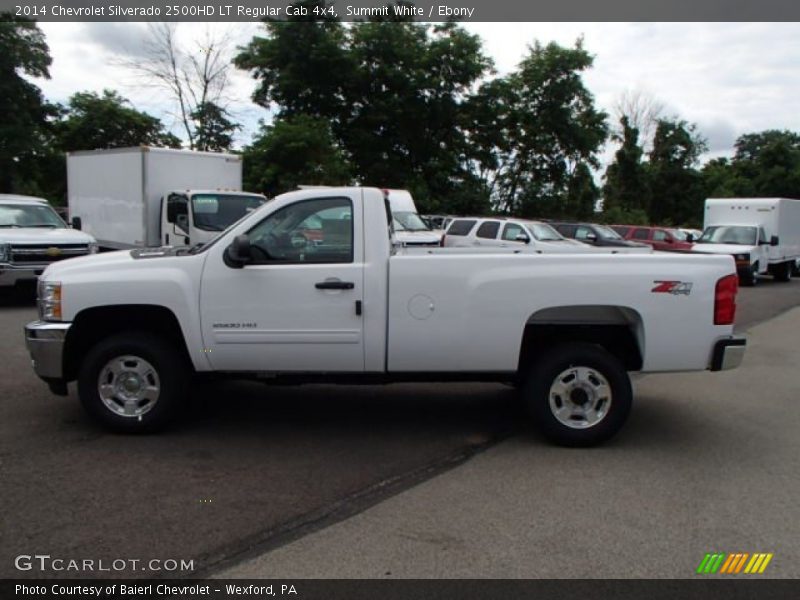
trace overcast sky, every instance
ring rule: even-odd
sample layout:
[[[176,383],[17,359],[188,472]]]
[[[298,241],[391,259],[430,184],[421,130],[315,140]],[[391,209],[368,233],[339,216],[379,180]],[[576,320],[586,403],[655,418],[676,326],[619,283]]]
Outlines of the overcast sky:
[[[577,37],[584,36],[584,47],[596,57],[594,67],[585,74],[585,83],[595,96],[598,105],[612,115],[615,102],[626,90],[641,90],[665,104],[667,115],[675,115],[694,123],[708,140],[711,155],[729,153],[738,134],[773,128],[800,131],[800,23],[737,23],[477,23],[464,26],[482,37],[486,54],[492,58],[500,75],[514,69],[534,40],[572,45]],[[63,102],[75,91],[117,89],[139,109],[161,117],[167,125],[176,125],[162,93],[142,87],[132,74],[118,65],[119,58],[141,54],[147,25],[140,23],[39,23],[46,34],[52,57],[51,79],[37,81],[48,99]],[[239,145],[249,142],[260,118],[270,120],[269,112],[249,102],[255,83],[247,73],[236,71],[233,81],[231,111],[245,126],[237,141]],[[178,39],[190,44],[207,27],[226,29],[240,45],[262,31],[260,24],[236,23],[194,24],[179,24]]]

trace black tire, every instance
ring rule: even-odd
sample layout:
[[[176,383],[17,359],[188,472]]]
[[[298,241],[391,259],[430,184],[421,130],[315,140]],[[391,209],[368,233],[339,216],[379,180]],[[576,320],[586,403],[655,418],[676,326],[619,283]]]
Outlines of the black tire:
[[[740,277],[740,285],[748,287],[752,287],[756,286],[758,282],[757,271],[757,267],[755,264],[748,273],[743,273]]]
[[[782,282],[786,282],[790,281],[792,273],[793,267],[793,262],[784,262],[776,265],[773,271],[773,277],[775,281]]]
[[[104,339],[91,348],[82,364],[78,379],[78,394],[84,408],[91,417],[110,430],[125,433],[151,433],[164,429],[176,418],[184,402],[189,380],[189,368],[182,351],[166,340],[156,334],[139,332],[124,332]],[[156,380],[158,391],[152,404],[144,413],[137,416],[124,416],[113,411],[109,408],[101,397],[99,379],[106,368],[115,358],[130,356],[144,361],[154,368]],[[138,368],[134,360],[126,363]]]
[[[617,358],[598,345],[579,342],[560,345],[549,351],[531,367],[522,391],[524,399],[537,427],[547,439],[558,445],[574,447],[585,447],[599,444],[612,438],[623,426],[629,415],[632,403],[632,389],[626,369]],[[577,420],[573,426],[565,425],[555,414],[551,406],[551,387],[570,378],[559,377],[572,367],[585,367],[590,380],[597,380],[597,374],[604,378],[611,394],[599,393],[595,406],[604,406],[603,416],[594,424],[586,425]],[[557,406],[561,401],[560,395],[553,394],[553,403]]]

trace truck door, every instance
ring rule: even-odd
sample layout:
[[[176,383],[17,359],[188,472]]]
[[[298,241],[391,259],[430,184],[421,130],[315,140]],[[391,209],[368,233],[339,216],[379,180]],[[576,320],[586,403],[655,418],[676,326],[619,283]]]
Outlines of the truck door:
[[[758,227],[757,236],[758,234],[757,245],[757,251],[758,271],[762,273],[766,272],[768,268],[768,263],[770,248],[770,238],[767,236],[763,227]]]
[[[185,194],[173,193],[168,195],[165,202],[161,201],[163,206],[161,224],[161,240],[163,245],[168,246],[183,246],[190,245],[190,227],[191,217],[189,211],[189,202],[188,198]]]
[[[498,240],[497,238],[500,227],[500,223],[496,221],[486,221],[480,225],[476,233],[475,241],[475,245],[482,246],[487,246],[491,247],[496,246],[502,246],[503,244],[502,240]]]
[[[360,372],[364,370],[363,320],[361,314],[364,268],[362,206],[351,197],[327,197],[300,200],[277,209],[247,232],[251,247],[251,261],[242,268],[230,267],[224,259],[224,248],[212,247],[205,265],[201,288],[200,306],[204,345],[211,364],[215,370],[281,372],[302,371]]]

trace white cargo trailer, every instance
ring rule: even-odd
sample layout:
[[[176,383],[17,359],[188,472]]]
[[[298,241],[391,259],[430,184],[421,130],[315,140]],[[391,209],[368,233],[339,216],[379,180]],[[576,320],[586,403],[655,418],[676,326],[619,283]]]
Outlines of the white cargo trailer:
[[[704,231],[693,248],[695,252],[722,254],[731,254],[735,259],[740,279],[746,285],[756,284],[759,275],[770,273],[777,281],[788,281],[797,268],[797,263],[800,259],[800,200],[783,198],[729,198],[719,199],[709,198],[705,202]]]
[[[242,178],[242,157],[230,154],[143,147],[136,147],[67,153],[67,168],[69,213],[74,225],[93,235],[101,247],[115,249],[166,245],[181,246],[204,242],[267,200],[261,195],[241,192]]]

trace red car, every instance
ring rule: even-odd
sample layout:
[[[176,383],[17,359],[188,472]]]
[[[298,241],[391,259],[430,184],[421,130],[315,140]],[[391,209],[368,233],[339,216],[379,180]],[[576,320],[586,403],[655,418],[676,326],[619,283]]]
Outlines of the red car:
[[[624,238],[628,240],[644,243],[650,245],[656,250],[662,251],[685,252],[691,251],[694,243],[687,241],[686,234],[677,229],[664,227],[638,226],[612,225],[611,227]]]

